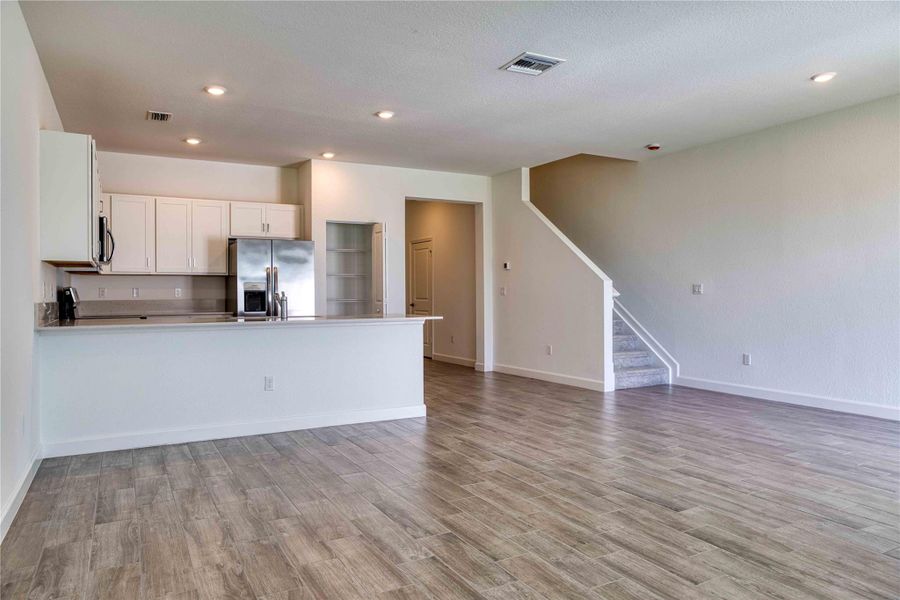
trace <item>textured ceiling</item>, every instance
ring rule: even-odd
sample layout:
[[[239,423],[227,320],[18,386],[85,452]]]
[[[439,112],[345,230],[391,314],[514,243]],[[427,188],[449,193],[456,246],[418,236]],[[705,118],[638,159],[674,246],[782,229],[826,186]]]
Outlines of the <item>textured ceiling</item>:
[[[332,149],[340,160],[485,174],[543,163],[581,152],[636,160],[648,156],[643,145],[659,141],[666,153],[900,92],[900,4],[895,2],[769,3],[535,2],[521,3],[441,2],[21,2],[65,129],[94,134],[101,149],[277,165],[290,164]],[[497,68],[524,50],[565,58],[569,61],[538,77],[507,73]],[[161,124],[143,120],[146,109],[174,112],[172,122]],[[807,81],[812,73],[832,70],[840,75],[826,86]],[[214,99],[200,91],[207,83],[225,84],[230,93]],[[382,107],[397,111],[391,122],[371,116]],[[190,148],[180,140],[194,134],[205,142]]]

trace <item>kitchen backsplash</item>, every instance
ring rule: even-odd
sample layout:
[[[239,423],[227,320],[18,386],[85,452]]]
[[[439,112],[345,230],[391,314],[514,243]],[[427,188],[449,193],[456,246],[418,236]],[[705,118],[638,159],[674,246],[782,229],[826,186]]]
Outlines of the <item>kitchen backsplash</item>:
[[[69,273],[67,281],[60,282],[60,285],[71,285],[76,289],[82,302],[96,302],[111,301],[120,302],[170,300],[224,300],[226,295],[226,276],[152,275],[106,275]]]
[[[81,300],[78,305],[77,312],[77,318],[103,316],[134,315],[157,315],[220,312],[225,312],[226,306],[226,299],[198,299],[145,300],[97,300],[89,301]]]

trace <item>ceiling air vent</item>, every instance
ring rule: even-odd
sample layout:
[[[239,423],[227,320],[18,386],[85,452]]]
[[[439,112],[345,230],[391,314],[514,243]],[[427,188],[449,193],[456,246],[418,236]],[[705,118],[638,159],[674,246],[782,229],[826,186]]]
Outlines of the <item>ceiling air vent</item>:
[[[157,111],[148,110],[146,114],[146,120],[164,122],[168,121],[173,117],[172,113]]]
[[[536,76],[565,61],[564,59],[550,57],[529,52],[525,52],[499,68],[502,70]]]

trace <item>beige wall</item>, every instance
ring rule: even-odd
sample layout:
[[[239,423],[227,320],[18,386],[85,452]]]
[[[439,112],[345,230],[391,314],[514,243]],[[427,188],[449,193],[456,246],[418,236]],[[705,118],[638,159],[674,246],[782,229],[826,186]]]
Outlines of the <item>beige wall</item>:
[[[531,169],[532,201],[611,277],[623,303],[681,364],[680,383],[791,402],[897,418],[900,401],[900,159],[900,99],[896,96],[638,163],[583,155]],[[691,295],[691,283],[704,283],[704,295]],[[752,354],[752,367],[740,364],[744,352]]]
[[[612,376],[612,285],[610,279],[570,243],[530,202],[528,169],[517,169],[492,177],[494,306],[494,369],[501,372],[603,391],[612,391],[614,383]],[[510,270],[502,268],[509,261]]]
[[[434,287],[433,310],[434,314],[443,316],[443,320],[434,323],[433,338],[433,353],[437,359],[457,359],[474,366],[476,355],[475,288],[476,282],[475,233],[475,206],[471,204],[442,202],[406,201],[407,294],[409,290],[410,255],[409,250],[410,242],[431,237],[433,244],[433,277]]]
[[[2,105],[0,151],[2,170],[0,177],[0,195],[3,201],[0,216],[0,255],[2,274],[0,317],[2,324],[1,358],[2,384],[0,391],[0,441],[0,505],[3,511],[0,533],[4,536],[19,499],[17,495],[27,479],[40,447],[40,426],[37,405],[37,355],[34,331],[33,304],[53,294],[54,268],[42,266],[39,255],[39,130],[44,129],[62,130],[62,125],[25,22],[17,2],[1,2],[0,7],[0,44]]]
[[[100,151],[98,157],[102,188],[105,193],[115,193],[222,200],[297,203],[300,197],[298,169],[291,167],[278,167],[178,158]]]

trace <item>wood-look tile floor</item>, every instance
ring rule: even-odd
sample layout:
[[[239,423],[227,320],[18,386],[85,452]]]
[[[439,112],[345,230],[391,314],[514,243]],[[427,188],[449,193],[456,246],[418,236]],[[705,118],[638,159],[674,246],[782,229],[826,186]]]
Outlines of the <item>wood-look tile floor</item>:
[[[465,368],[426,361],[428,418],[364,424],[45,460],[0,551],[3,598],[338,599],[503,599],[586,598],[615,600],[897,598],[900,593],[900,541],[898,499],[898,424],[682,388],[662,386],[602,394],[508,376],[478,374]]]

